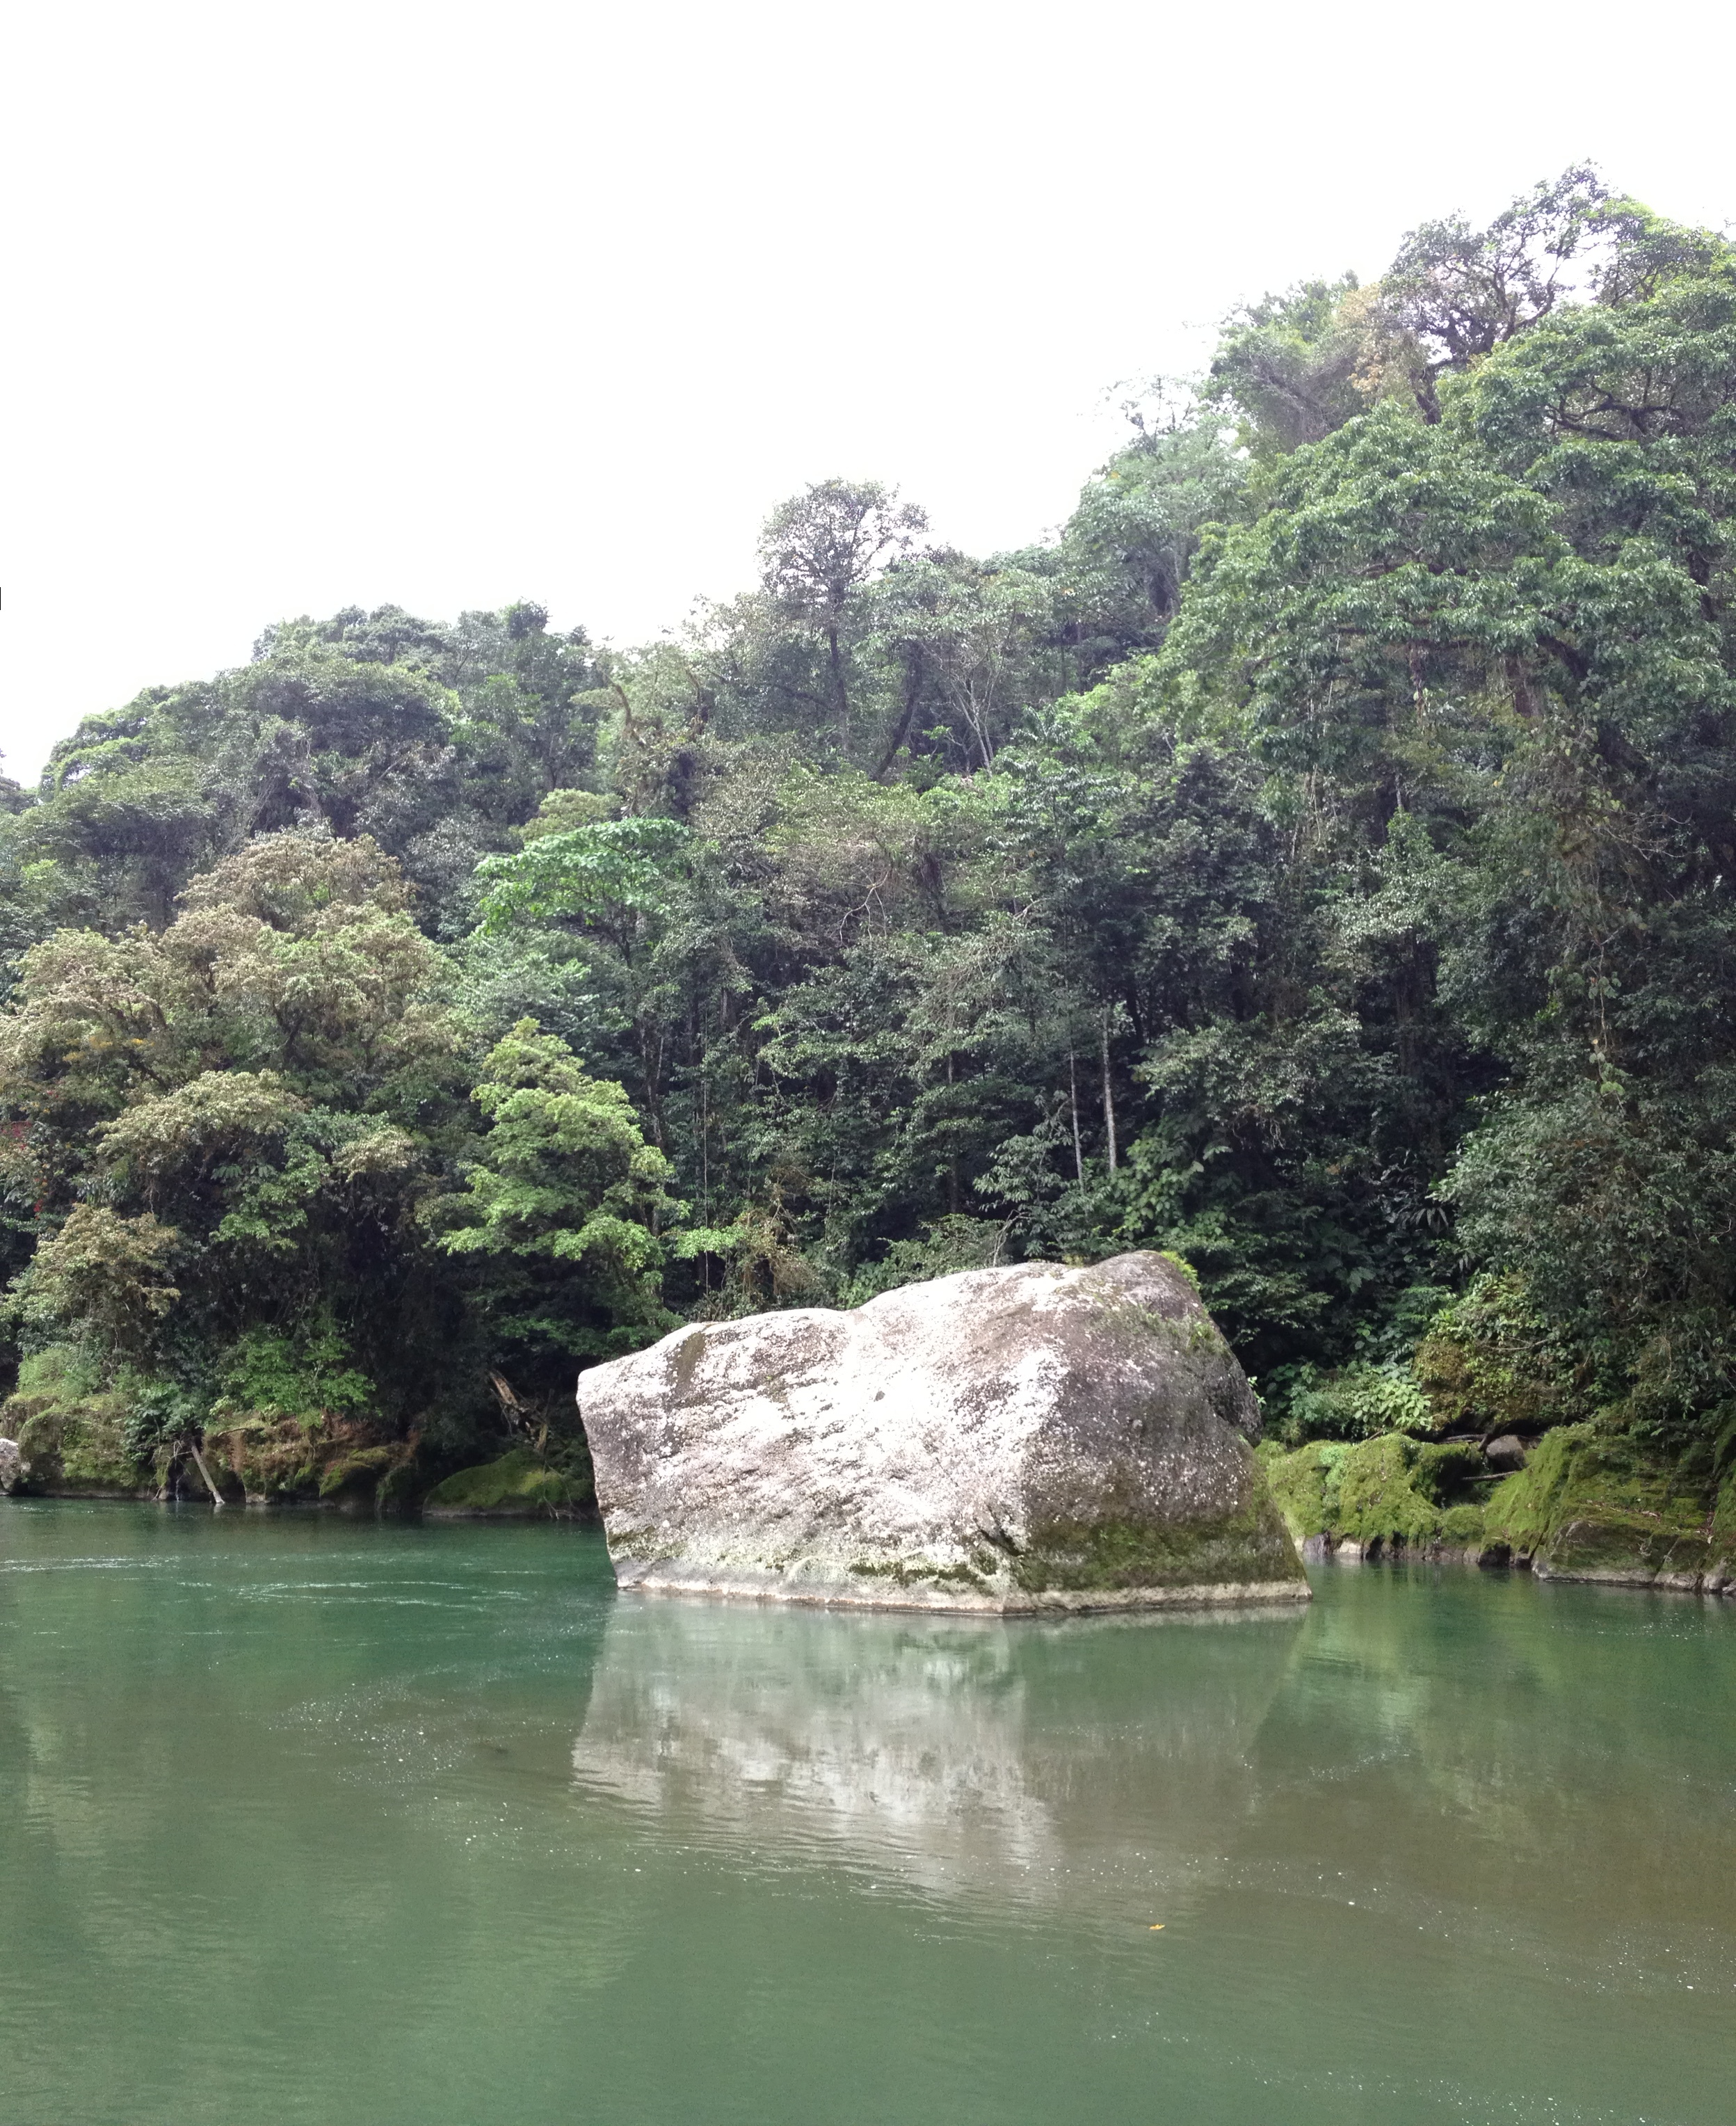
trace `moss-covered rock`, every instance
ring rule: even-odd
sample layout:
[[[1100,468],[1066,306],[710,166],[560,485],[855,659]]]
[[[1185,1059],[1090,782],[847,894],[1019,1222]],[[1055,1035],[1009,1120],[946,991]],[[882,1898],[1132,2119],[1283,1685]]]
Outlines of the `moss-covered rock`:
[[[1483,1465],[1475,1448],[1456,1443],[1432,1444],[1399,1432],[1354,1442],[1315,1442],[1289,1453],[1262,1451],[1271,1487],[1290,1533],[1299,1543],[1352,1544],[1366,1552],[1474,1550],[1483,1544],[1483,1510],[1465,1492]]]
[[[1134,1252],[1089,1266],[1035,1262],[964,1272],[885,1292],[855,1310],[790,1309],[677,1330],[649,1349],[583,1372],[578,1391],[614,1567],[624,1587],[843,1605],[1026,1613],[1307,1598],[1307,1577],[1251,1450],[1261,1415],[1249,1384],[1184,1271],[1156,1253]]]
[[[1329,1464],[1324,1452],[1325,1443],[1315,1442],[1288,1453],[1276,1442],[1266,1441],[1255,1450],[1263,1467],[1272,1496],[1294,1540],[1300,1544],[1326,1536],[1331,1522],[1328,1480]]]
[[[459,1471],[444,1480],[423,1500],[423,1512],[435,1517],[488,1516],[514,1517],[573,1513],[588,1507],[591,1500],[571,1478],[552,1468],[530,1449],[521,1447],[488,1463]]]
[[[1012,1575],[1016,1585],[1031,1594],[1189,1587],[1257,1581],[1298,1580],[1304,1576],[1284,1518],[1265,1483],[1249,1486],[1237,1510],[1213,1520],[1166,1524],[1135,1519],[1033,1525],[1027,1547],[1012,1561]]]
[[[1429,1445],[1395,1432],[1354,1443],[1344,1453],[1337,1470],[1337,1515],[1340,1531],[1349,1540],[1392,1548],[1427,1548],[1442,1544],[1446,1537],[1446,1494],[1453,1479],[1481,1465],[1474,1448]]]
[[[74,1350],[57,1347],[26,1357],[21,1368],[18,1389],[0,1409],[0,1431],[17,1440],[20,1450],[21,1488],[47,1495],[125,1497],[150,1496],[156,1488],[153,1474],[133,1450],[126,1429],[130,1408],[125,1393],[102,1388]]]
[[[203,1444],[207,1463],[224,1495],[254,1504],[321,1503],[370,1506],[401,1499],[411,1477],[417,1448],[416,1436],[383,1439],[365,1420],[317,1410],[295,1415],[279,1410],[229,1411],[225,1424],[207,1427]]]
[[[1719,1589],[1736,1580],[1736,1482],[1727,1482],[1721,1494],[1696,1485],[1628,1436],[1588,1423],[1558,1429],[1545,1435],[1526,1468],[1505,1480],[1493,1492],[1486,1510],[1486,1538],[1550,1577],[1689,1589]]]

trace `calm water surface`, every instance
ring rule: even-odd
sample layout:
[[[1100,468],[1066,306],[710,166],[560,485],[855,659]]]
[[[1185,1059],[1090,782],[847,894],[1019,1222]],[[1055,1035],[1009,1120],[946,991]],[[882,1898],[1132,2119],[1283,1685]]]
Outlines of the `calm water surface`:
[[[1012,1624],[767,1611],[616,1597],[600,1538],[552,1528],[411,1528],[139,1506],[0,1505],[0,2119],[7,2126],[1010,2126],[1072,2120],[1244,2126],[1451,2122],[1723,2122],[1736,2119],[1736,1607],[1455,1572],[1328,1570],[1305,1615]]]

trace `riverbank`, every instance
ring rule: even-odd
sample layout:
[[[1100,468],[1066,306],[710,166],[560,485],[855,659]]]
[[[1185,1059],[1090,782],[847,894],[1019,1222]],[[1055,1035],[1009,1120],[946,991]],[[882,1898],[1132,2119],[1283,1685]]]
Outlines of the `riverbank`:
[[[1432,1441],[1394,1431],[1358,1441],[1316,1441],[1291,1451],[1268,1440],[1257,1452],[1288,1528],[1307,1562],[1420,1560],[1529,1571],[1543,1578],[1736,1597],[1736,1475],[1701,1479],[1649,1453],[1629,1436],[1584,1424],[1558,1427],[1528,1441],[1503,1441],[1521,1467],[1493,1470],[1479,1440]],[[422,1472],[413,1441],[389,1448],[351,1438],[341,1424],[262,1443],[249,1435],[215,1434],[197,1457],[186,1448],[141,1463],[128,1456],[119,1426],[26,1410],[18,1443],[0,1439],[0,1493],[70,1500],[145,1502],[166,1500],[449,1520],[597,1520],[588,1462],[564,1467],[526,1445],[434,1480]]]
[[[361,1517],[390,1515],[437,1519],[597,1519],[588,1467],[564,1467],[526,1446],[434,1481],[419,1472],[413,1443],[384,1448],[302,1431],[298,1453],[243,1457],[222,1434],[138,1460],[127,1454],[122,1439],[92,1441],[87,1428],[69,1439],[63,1429],[44,1437],[26,1423],[18,1440],[0,1435],[0,1497],[119,1503],[185,1503],[260,1509],[323,1510]]]
[[[16,1390],[0,1403],[0,1491],[44,1497],[147,1500],[184,1499],[235,1505],[324,1505],[354,1512],[411,1510],[490,1518],[563,1516],[593,1511],[594,1493],[588,1448],[575,1416],[527,1408],[510,1393],[499,1397],[505,1432],[456,1439],[427,1437],[418,1424],[399,1433],[377,1420],[323,1407],[304,1411],[217,1407],[200,1424],[165,1425],[153,1412],[148,1391],[104,1390],[75,1354],[56,1348],[25,1359]],[[467,1451],[477,1459],[453,1466]]]
[[[1289,1452],[1268,1442],[1258,1452],[1290,1533],[1309,1560],[1416,1558],[1531,1570],[1540,1578],[1736,1596],[1736,1474],[1718,1483],[1662,1460],[1628,1436],[1584,1424],[1559,1427],[1517,1448],[1521,1466],[1507,1472],[1491,1472],[1479,1442],[1432,1442],[1394,1431],[1357,1442],[1317,1441]]]

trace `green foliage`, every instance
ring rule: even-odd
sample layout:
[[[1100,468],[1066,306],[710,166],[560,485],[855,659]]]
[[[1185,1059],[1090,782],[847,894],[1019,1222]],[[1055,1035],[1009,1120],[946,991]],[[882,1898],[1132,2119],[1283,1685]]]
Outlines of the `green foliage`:
[[[927,517],[916,505],[899,505],[894,494],[877,483],[851,483],[835,479],[816,483],[776,508],[762,529],[761,545],[763,587],[773,609],[801,632],[811,631],[823,657],[811,682],[822,692],[839,748],[847,758],[852,744],[850,626],[867,585],[893,556],[907,552],[915,536],[927,528]]]
[[[616,801],[606,796],[587,790],[562,788],[551,791],[544,797],[533,818],[516,830],[521,847],[550,835],[563,834],[602,823],[615,817]]]
[[[1562,1334],[1536,1306],[1524,1278],[1511,1273],[1503,1276],[1484,1275],[1433,1317],[1416,1349],[1413,1368],[1441,1430],[1532,1433],[1571,1416],[1578,1403],[1571,1353]]]
[[[1478,229],[1451,215],[1413,230],[1378,281],[1323,276],[1238,311],[1197,387],[1154,386],[1056,538],[986,558],[928,542],[922,513],[874,482],[818,481],[772,513],[757,588],[645,649],[604,652],[528,602],[435,625],[389,606],[269,629],[248,666],[86,720],[29,802],[1,791],[0,1252],[25,1343],[77,1348],[153,1455],[222,1408],[239,1484],[410,1483],[409,1467],[481,1461],[507,1429],[557,1454],[572,1368],[690,1317],[842,1300],[981,1263],[1158,1246],[1185,1263],[1318,1489],[1388,1541],[1479,1510],[1432,1479],[1427,1433],[1540,1431],[1592,1415],[1695,1483],[1724,1481],[1736,1438],[1736,253],[1714,233],[1673,226],[1573,168]]]
[[[13,1005],[0,1026],[0,1093],[15,1121],[3,1146],[15,1203],[30,1203],[37,1245],[11,1289],[12,1313],[29,1344],[73,1347],[122,1399],[130,1450],[143,1455],[209,1426],[236,1440],[236,1476],[268,1492],[359,1478],[372,1448],[424,1430],[435,1440],[473,1428],[490,1406],[482,1339],[491,1310],[428,1231],[469,1141],[473,1037],[440,995],[441,957],[408,914],[399,870],[369,841],[290,832],[259,838],[188,885],[176,918],[161,932],[59,932],[26,954]],[[655,1315],[655,1245],[640,1220],[663,1207],[660,1159],[644,1146],[620,1088],[587,1080],[563,1108],[559,1086],[542,1112],[561,1185],[538,1206],[492,1199],[479,1248],[545,1249],[588,1295],[568,1302],[606,1335],[617,1301],[634,1328]],[[498,1125],[490,1144],[512,1185],[535,1184],[523,1157],[538,1094],[492,1080],[482,1095]],[[568,1231],[561,1222],[587,1185],[592,1192]]]
[[[24,1359],[16,1392],[0,1408],[0,1430],[17,1440],[31,1490],[126,1495],[149,1488],[149,1472],[130,1424],[131,1406],[128,1386],[111,1386],[102,1368],[75,1347],[50,1346]]]
[[[1457,1224],[1460,1267],[1522,1276],[1558,1344],[1551,1396],[1592,1394],[1680,1447],[1729,1401],[1733,1287],[1727,1071],[1736,941],[1726,897],[1736,760],[1729,619],[1730,406],[1736,399],[1736,265],[1716,240],[1673,231],[1571,174],[1484,237],[1442,224],[1400,260],[1412,329],[1442,351],[1436,419],[1382,404],[1275,464],[1259,513],[1206,549],[1163,655],[1177,697],[1238,713],[1277,773],[1333,791],[1324,846],[1361,863],[1404,816],[1414,877],[1407,1046],[1442,1015],[1457,1033],[1436,1068],[1488,1098],[1455,1164],[1451,1145],[1469,1115],[1442,1112],[1419,1178],[1440,1179],[1420,1208]],[[1555,266],[1593,239],[1606,244],[1600,302],[1564,302]],[[1444,291],[1464,268],[1468,308],[1455,312]]]
[[[663,818],[628,818],[597,822],[563,831],[537,834],[520,853],[484,858],[477,871],[486,888],[479,912],[484,931],[493,933],[518,922],[539,922],[562,917],[581,917],[606,908],[653,914],[667,909],[671,896],[670,868],[679,861],[686,838],[679,823]]]
[[[91,1345],[124,1358],[149,1359],[156,1330],[182,1294],[167,1281],[167,1267],[181,1236],[148,1212],[129,1218],[99,1204],[74,1203],[59,1229],[42,1238],[29,1269],[16,1286],[18,1313],[31,1327],[73,1326]]]
[[[473,1096],[489,1125],[461,1197],[451,1200],[440,1245],[451,1254],[482,1259],[481,1303],[508,1349],[572,1357],[601,1355],[633,1344],[675,1323],[661,1303],[655,1273],[663,1257],[657,1228],[682,1208],[665,1192],[669,1163],[644,1140],[621,1086],[587,1075],[564,1041],[523,1019],[488,1055]]]
[[[365,1412],[377,1405],[378,1391],[368,1377],[347,1362],[350,1353],[342,1335],[333,1325],[309,1323],[295,1336],[262,1325],[243,1332],[225,1352],[219,1382],[223,1396],[212,1411],[217,1420],[251,1412],[273,1418],[328,1412]]]
[[[1257,460],[1267,459],[1323,437],[1366,410],[1368,400],[1362,385],[1370,305],[1352,274],[1336,282],[1316,281],[1246,307],[1229,320],[1211,368],[1208,388],[1213,401],[1235,409],[1243,417],[1239,439]]]
[[[1336,281],[1317,280],[1239,310],[1228,322],[1206,385],[1209,401],[1239,414],[1241,439],[1254,460],[1267,463],[1329,435],[1380,403],[1430,423],[1441,418],[1440,380],[1447,372],[1463,372],[1550,316],[1566,297],[1572,261],[1621,219],[1593,169],[1581,166],[1536,187],[1479,231],[1458,215],[1423,224],[1407,236],[1386,275],[1366,289],[1348,273]],[[1619,276],[1606,264],[1604,289],[1613,294]]]
[[[1008,1236],[1006,1224],[957,1213],[932,1221],[919,1237],[894,1242],[881,1259],[861,1271],[845,1287],[842,1303],[853,1306],[903,1285],[965,1271],[997,1266],[1003,1259]]]
[[[437,1173],[426,1122],[464,1095],[460,1031],[432,997],[436,957],[404,910],[395,867],[369,843],[290,834],[259,839],[189,886],[177,919],[161,933],[59,933],[26,956],[17,999],[0,1032],[0,1090],[20,1122],[12,1150],[17,1185],[33,1192],[41,1239],[14,1292],[29,1334],[76,1339],[215,1396],[255,1335],[300,1339],[342,1323],[366,1374],[413,1394],[427,1369],[410,1361],[410,1339],[430,1332],[441,1311],[408,1238]]]
[[[1288,1385],[1287,1406],[1281,1428],[1281,1436],[1294,1443],[1315,1438],[1338,1439],[1363,1438],[1389,1432],[1426,1433],[1435,1428],[1436,1415],[1422,1387],[1407,1367],[1356,1363],[1328,1372],[1306,1361],[1295,1369]]]

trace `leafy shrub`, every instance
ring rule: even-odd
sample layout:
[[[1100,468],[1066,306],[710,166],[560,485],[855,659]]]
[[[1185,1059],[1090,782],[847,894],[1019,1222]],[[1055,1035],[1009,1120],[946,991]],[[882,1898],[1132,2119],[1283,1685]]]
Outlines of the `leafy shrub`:
[[[1279,1387],[1283,1398],[1272,1429],[1285,1443],[1300,1444],[1312,1439],[1363,1439],[1395,1431],[1422,1434],[1434,1429],[1436,1418],[1425,1392],[1408,1366],[1358,1362],[1329,1372],[1308,1363],[1284,1370]]]
[[[1413,1369],[1439,1429],[1449,1431],[1531,1431],[1543,1429],[1572,1415],[1575,1406],[1570,1361],[1533,1301],[1521,1275],[1481,1276],[1465,1293],[1437,1312],[1417,1348]]]
[[[887,1291],[963,1271],[995,1266],[1003,1259],[1008,1231],[1004,1222],[955,1213],[929,1222],[918,1237],[893,1242],[880,1261],[861,1269],[844,1288],[842,1304],[856,1306]]]
[[[347,1346],[334,1328],[326,1323],[295,1335],[261,1326],[245,1332],[226,1353],[220,1375],[224,1395],[213,1410],[214,1420],[250,1412],[271,1416],[298,1416],[330,1411],[358,1412],[370,1408],[375,1400],[373,1382],[350,1363]]]

